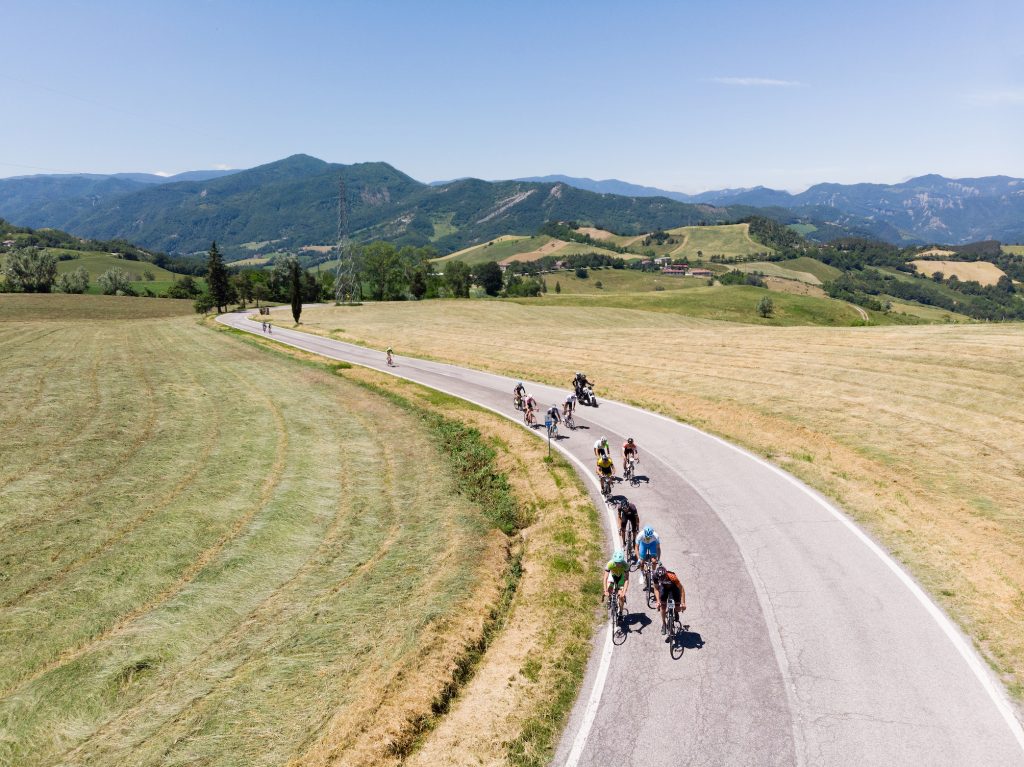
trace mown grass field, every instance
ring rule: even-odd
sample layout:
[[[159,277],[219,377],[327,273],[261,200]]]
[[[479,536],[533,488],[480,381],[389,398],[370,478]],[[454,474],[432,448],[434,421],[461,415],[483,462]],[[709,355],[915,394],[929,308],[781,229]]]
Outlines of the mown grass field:
[[[813,285],[821,285],[821,280],[815,275],[806,271],[799,271],[785,266],[777,262],[765,262],[751,262],[739,263],[731,266],[737,270],[750,273],[755,272],[768,276],[779,277],[783,279],[797,280]]]
[[[781,326],[794,325],[813,325],[846,326],[864,324],[859,312],[847,303],[817,296],[787,294],[749,286],[707,286],[705,280],[683,277],[661,277],[660,280],[678,280],[678,289],[640,293],[612,292],[591,287],[589,291],[573,293],[565,290],[559,295],[554,294],[554,283],[562,273],[545,275],[549,291],[538,299],[508,299],[526,306],[537,304],[554,307],[584,307],[645,311],[653,322],[659,313],[698,319]],[[773,316],[761,319],[756,310],[759,299],[769,294],[775,306]],[[871,322],[878,324],[898,322],[900,318],[870,311]],[[592,271],[588,279],[595,282],[611,270]]]
[[[706,280],[668,276],[664,276],[656,272],[644,272],[626,269],[589,269],[587,278],[581,279],[576,276],[575,271],[560,271],[543,275],[548,287],[548,296],[554,297],[555,284],[559,284],[562,295],[592,294],[601,295],[620,293],[637,293],[664,290],[678,290],[706,285]],[[596,287],[599,281],[603,287]]]
[[[302,317],[306,326],[379,349],[394,343],[396,351],[567,386],[572,370],[586,370],[604,396],[645,405],[731,439],[770,458],[833,498],[895,554],[971,636],[1017,698],[1024,696],[1024,463],[1024,388],[1024,326],[1018,324],[925,325],[859,328],[767,327],[706,321],[656,309],[655,301],[684,301],[697,290],[629,297],[619,304],[582,295],[528,302],[432,302],[310,309]]]
[[[771,248],[751,239],[749,233],[749,223],[712,226],[689,226],[666,230],[670,234],[685,238],[682,243],[662,249],[675,258],[694,260],[701,258],[708,260],[712,256],[744,256],[774,252]]]
[[[0,495],[0,763],[16,765],[285,764],[391,764],[432,732],[432,713],[450,681],[468,665],[487,631],[496,642],[511,605],[499,609],[510,586],[509,553],[516,540],[497,530],[493,504],[480,505],[434,423],[418,409],[396,405],[374,381],[349,380],[323,365],[294,361],[176,315],[184,302],[99,297],[13,295],[0,298],[0,432],[4,445]],[[565,633],[539,674],[519,685],[512,712],[477,708],[530,731],[520,742],[530,754],[550,752],[552,738],[536,734],[542,709],[559,724],[565,712],[550,703],[581,678],[596,593],[581,563],[573,579],[577,604],[558,624],[551,607],[555,585],[545,570],[551,538],[539,535],[533,548],[517,554],[551,585],[532,585],[537,600],[517,617],[532,631],[540,610]],[[528,496],[516,513],[547,535],[571,522],[578,537],[568,554],[593,565],[598,527],[584,496],[567,483],[568,468],[538,463],[532,470],[544,497]],[[508,441],[486,438],[506,462]],[[511,758],[507,729],[495,749]]]
[[[1002,250],[1007,253],[1024,256],[1024,245],[1020,244],[1015,245],[1003,245]]]
[[[954,275],[961,281],[974,280],[983,285],[995,285],[1005,274],[999,267],[992,263],[983,261],[965,262],[958,261],[926,260],[919,259],[909,262],[916,266],[919,273],[929,275],[939,271],[946,279]]]
[[[531,237],[518,235],[504,235],[488,242],[469,247],[434,260],[434,264],[443,264],[449,261],[458,260],[464,261],[468,264],[473,265],[490,261],[499,261],[509,256],[534,250],[544,245],[552,239],[545,235]]]

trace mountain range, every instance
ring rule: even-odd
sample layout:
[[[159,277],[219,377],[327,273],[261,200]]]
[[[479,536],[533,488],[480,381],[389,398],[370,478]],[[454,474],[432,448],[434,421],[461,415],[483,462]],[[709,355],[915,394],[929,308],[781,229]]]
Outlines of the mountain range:
[[[271,163],[239,171],[195,171],[171,177],[129,173],[106,175],[43,175],[0,179],[0,217],[22,226],[51,227],[102,240],[127,239],[151,249],[180,254],[201,252],[215,239],[231,254],[250,254],[269,249],[294,249],[305,245],[333,243],[337,239],[339,182],[345,183],[347,231],[354,240],[386,239],[400,244],[433,245],[443,254],[508,233],[533,234],[548,220],[576,220],[628,235],[683,225],[734,220],[760,214],[786,224],[803,224],[800,230],[821,241],[854,234],[898,243],[929,242],[956,244],[979,239],[1024,240],[1024,180],[1001,177],[955,180],[929,175],[897,185],[856,184],[819,184],[797,195],[761,187],[684,195],[614,180],[598,181],[561,176],[497,181],[466,179],[424,185],[384,162],[333,164],[302,154]]]
[[[1024,240],[1024,179],[1002,176],[953,179],[933,174],[914,178],[898,184],[852,184],[820,183],[796,194],[763,186],[709,191],[693,195],[633,184],[615,179],[599,180],[556,175],[520,179],[526,181],[557,182],[600,193],[634,196],[663,196],[680,202],[725,207],[734,205],[781,208],[812,218],[834,219],[839,225],[851,223],[877,229],[876,235],[890,242],[913,241],[955,244],[990,239],[1012,242]]]

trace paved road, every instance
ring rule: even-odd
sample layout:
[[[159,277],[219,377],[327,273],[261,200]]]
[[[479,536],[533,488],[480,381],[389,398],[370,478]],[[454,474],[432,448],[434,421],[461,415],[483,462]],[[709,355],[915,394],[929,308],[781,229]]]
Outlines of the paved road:
[[[661,635],[656,614],[644,605],[637,575],[631,585],[629,632],[614,645],[606,622],[598,635],[585,683],[555,758],[555,765],[1024,765],[1024,734],[1007,698],[970,645],[915,584],[869,538],[817,494],[775,467],[718,439],[668,419],[618,403],[602,402],[599,408],[580,408],[579,429],[558,444],[590,481],[595,502],[605,509],[590,474],[593,441],[604,433],[615,446],[632,434],[641,447],[640,473],[650,481],[616,488],[638,505],[642,524],[651,523],[661,534],[667,564],[679,572],[688,591],[687,631],[673,654]],[[308,350],[398,375],[511,415],[512,379],[448,365],[397,356],[397,368],[387,369],[381,352],[276,327],[273,338]],[[543,405],[561,400],[566,392],[537,383],[527,388]],[[221,322],[259,334],[261,326],[238,315],[226,315]]]

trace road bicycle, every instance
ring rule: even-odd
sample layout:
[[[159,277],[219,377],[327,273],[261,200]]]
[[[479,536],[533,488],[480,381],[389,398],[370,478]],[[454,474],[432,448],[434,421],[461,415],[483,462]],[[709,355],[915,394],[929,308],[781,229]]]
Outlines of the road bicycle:
[[[547,428],[548,438],[557,440],[558,436],[558,425],[556,421],[551,421]]]
[[[573,415],[573,413],[570,409],[564,416],[564,422],[567,428],[574,430],[576,429],[576,426]]]
[[[637,463],[637,459],[630,456],[626,458],[624,470],[624,480],[632,484],[635,478],[635,464]]]
[[[532,426],[535,422],[535,418],[533,410],[529,408],[525,408],[523,412],[524,414],[524,423],[529,426]]]
[[[632,548],[635,537],[635,533],[631,519],[626,522],[625,532],[623,540],[623,551],[626,552],[627,559],[630,563],[632,571],[636,569],[636,563],[633,555]],[[620,506],[620,514],[623,513]]]
[[[653,608],[656,604],[654,588],[652,581],[652,577],[656,562],[651,559],[645,559],[641,564],[641,568],[643,573],[644,583],[644,589],[646,596],[648,607]]]
[[[615,479],[613,475],[608,475],[600,474],[599,476],[601,488],[601,492],[604,497],[607,498],[612,494]]]
[[[623,615],[619,608],[619,602],[618,597],[619,591],[619,587],[613,584],[612,588],[609,593],[609,602],[608,606],[611,625],[613,631],[618,627]]]
[[[676,604],[674,598],[670,597],[667,602],[666,611],[666,617],[668,624],[667,633],[669,643],[674,642],[675,638],[681,627],[676,609]]]
[[[392,367],[394,366],[394,363],[392,354],[389,350],[386,354],[386,362],[387,366]]]

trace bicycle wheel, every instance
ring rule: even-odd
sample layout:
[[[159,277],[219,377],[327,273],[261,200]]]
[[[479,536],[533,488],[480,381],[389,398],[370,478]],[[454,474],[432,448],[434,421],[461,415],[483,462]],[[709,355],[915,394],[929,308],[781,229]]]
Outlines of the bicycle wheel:
[[[645,569],[646,595],[648,607],[653,609],[656,604],[653,582],[652,584],[651,569],[649,564]]]

